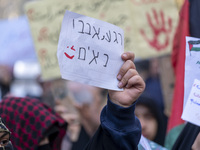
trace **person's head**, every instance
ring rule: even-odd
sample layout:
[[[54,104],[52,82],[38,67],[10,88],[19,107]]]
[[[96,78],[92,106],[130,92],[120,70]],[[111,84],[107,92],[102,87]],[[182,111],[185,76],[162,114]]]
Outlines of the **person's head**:
[[[142,128],[142,135],[150,140],[154,140],[157,133],[158,125],[158,123],[154,115],[148,107],[144,105],[138,105],[135,110],[135,113],[138,118],[139,118]]]
[[[39,149],[46,150],[44,149],[53,150],[59,150],[61,146],[62,139],[66,133],[67,123],[50,108],[48,106],[36,99],[28,98],[8,97],[4,97],[0,103],[0,113],[3,120],[5,121],[8,128],[12,133],[11,140],[15,149],[20,150],[28,149],[41,150]]]
[[[159,144],[163,145],[164,143],[165,132],[163,119],[161,113],[161,112],[154,100],[144,95],[140,96],[136,104],[135,113],[135,114],[138,118],[140,121],[142,128],[142,135],[150,140],[151,140]]]
[[[9,66],[0,64],[0,99],[10,92],[10,85],[12,81],[13,77],[12,75],[12,71],[10,67]]]
[[[100,114],[103,107],[106,103],[107,90],[100,88],[76,82],[69,81],[67,85],[70,92],[71,92],[74,99],[74,105],[78,111],[79,112],[81,124],[82,124],[86,131],[90,136],[92,136],[98,127],[100,123]]]

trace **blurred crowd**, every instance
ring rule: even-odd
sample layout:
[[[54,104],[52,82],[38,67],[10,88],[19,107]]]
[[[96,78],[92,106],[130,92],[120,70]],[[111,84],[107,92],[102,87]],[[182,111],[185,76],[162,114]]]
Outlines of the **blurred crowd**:
[[[26,105],[35,106],[33,99],[37,99],[37,105],[38,113],[43,113],[47,108],[51,109],[48,115],[55,115],[55,113],[61,117],[64,121],[68,123],[66,130],[67,131],[63,138],[61,145],[61,150],[80,150],[85,146],[94,134],[100,124],[100,115],[102,108],[106,105],[107,95],[107,90],[75,82],[62,79],[57,79],[46,81],[42,80],[40,73],[39,65],[36,63],[29,63],[21,61],[15,63],[11,69],[9,66],[1,65],[0,68],[0,80],[1,98],[6,97],[0,104],[1,117],[7,121],[9,129],[15,127],[11,132],[15,132],[16,128],[22,126],[24,120],[19,118],[16,111],[19,111],[21,104],[26,103],[24,109],[21,113],[23,116],[29,115],[34,108],[30,108]],[[142,97],[140,97],[136,106],[135,114],[140,120],[142,127],[142,135],[150,141],[160,145],[160,147],[165,145],[164,144],[167,122],[167,117],[164,113],[164,104],[159,74],[158,58],[154,58],[148,60],[136,61],[136,67],[138,68],[139,72],[146,83],[146,89]],[[14,139],[18,138],[18,134],[24,134],[24,136],[28,136],[26,132],[23,132],[21,127],[17,131],[22,133],[13,134],[13,140],[15,145],[17,145],[23,141],[15,140]],[[31,122],[36,125],[39,122],[33,122],[30,117],[25,120],[29,120],[27,125],[33,124]],[[10,96],[18,97],[11,105],[7,104],[11,102]],[[46,130],[50,128],[53,132],[54,128],[46,126]],[[61,120],[62,125],[57,127],[61,128],[65,125]],[[12,124],[5,118],[10,118],[10,122],[12,119]],[[41,105],[45,110],[38,109]],[[9,109],[11,111],[7,112],[2,109]],[[54,119],[59,122],[61,118]],[[12,107],[10,109],[3,106],[8,106]],[[14,104],[16,108],[13,110]],[[45,138],[41,143],[45,142]],[[34,134],[29,131],[29,134]],[[25,101],[30,101],[30,105],[29,103]]]
[[[49,80],[43,80],[41,73],[40,66],[36,58],[34,61],[18,60],[11,65],[4,63],[0,60],[0,138],[0,150],[2,145],[12,149],[11,141],[15,150],[19,150],[25,148],[32,147],[32,149],[49,150],[51,149],[56,150],[82,150],[92,138],[100,125],[100,119],[101,111],[107,103],[108,94],[108,90],[58,78]],[[169,114],[166,114],[166,105],[161,78],[160,61],[161,58],[151,58],[143,60],[137,60],[134,62],[138,72],[144,81],[145,81],[146,87],[143,93],[137,100],[135,108],[135,114],[140,122],[142,130],[142,136],[138,148],[140,150],[150,149],[161,150],[166,150],[166,137]],[[195,140],[195,142],[193,146],[195,150],[198,150],[200,145],[198,141],[200,137],[199,132],[199,128],[189,123],[180,128],[179,134],[182,130],[181,136],[170,139],[174,145],[175,140],[177,140],[175,147],[182,142],[182,138],[186,135],[193,138],[192,145]],[[177,3],[182,6],[183,1],[176,0]],[[193,134],[192,130],[196,130],[195,135]],[[9,57],[5,58],[9,60]],[[37,145],[34,143],[40,143]]]

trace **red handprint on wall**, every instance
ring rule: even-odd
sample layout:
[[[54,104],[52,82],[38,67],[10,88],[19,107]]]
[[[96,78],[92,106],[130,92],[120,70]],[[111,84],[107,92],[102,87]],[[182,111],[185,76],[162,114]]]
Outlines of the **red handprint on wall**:
[[[155,9],[152,9],[153,14],[154,18],[151,18],[149,13],[146,13],[147,19],[150,26],[153,32],[153,37],[154,38],[150,39],[147,37],[145,32],[144,29],[140,29],[140,32],[144,38],[148,43],[158,51],[159,51],[165,48],[169,45],[169,37],[170,33],[172,30],[172,19],[169,17],[167,21],[165,22],[164,14],[162,10],[161,10],[159,14],[158,13]],[[163,35],[164,33],[165,39],[164,43],[161,43],[159,40],[159,36]],[[155,19],[155,23],[153,25],[153,19]],[[166,24],[168,24],[168,28],[166,28]],[[159,16],[160,14],[160,18],[159,20]]]

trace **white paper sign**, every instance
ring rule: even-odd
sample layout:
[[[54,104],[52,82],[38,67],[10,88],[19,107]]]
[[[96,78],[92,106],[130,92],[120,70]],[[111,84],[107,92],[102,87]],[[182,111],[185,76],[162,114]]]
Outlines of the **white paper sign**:
[[[121,56],[124,50],[124,34],[122,29],[116,26],[109,23],[75,13],[66,10],[63,21],[59,39],[57,55],[62,78],[87,84],[107,89],[116,90],[123,90],[118,88],[118,81],[116,77],[123,62]]]
[[[200,126],[200,80],[195,79],[193,84],[192,87],[191,91],[189,95],[189,97],[184,108],[183,114],[182,115],[182,119],[186,121],[190,122],[196,125]]]
[[[200,40],[199,38],[187,37],[186,38],[186,50],[185,55],[186,53],[185,62],[185,71],[184,88],[184,107],[189,96],[190,91],[192,87],[192,84],[196,78],[197,79],[200,80]]]

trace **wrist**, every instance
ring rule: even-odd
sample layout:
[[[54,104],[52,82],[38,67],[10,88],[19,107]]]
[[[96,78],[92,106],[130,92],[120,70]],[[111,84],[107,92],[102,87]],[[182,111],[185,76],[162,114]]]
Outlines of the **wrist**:
[[[122,98],[121,98],[117,96],[113,97],[112,95],[111,97],[109,93],[108,95],[108,99],[113,103],[121,107],[123,107],[125,108],[129,107],[135,103],[135,100],[134,103],[131,99],[131,101],[122,101]]]

